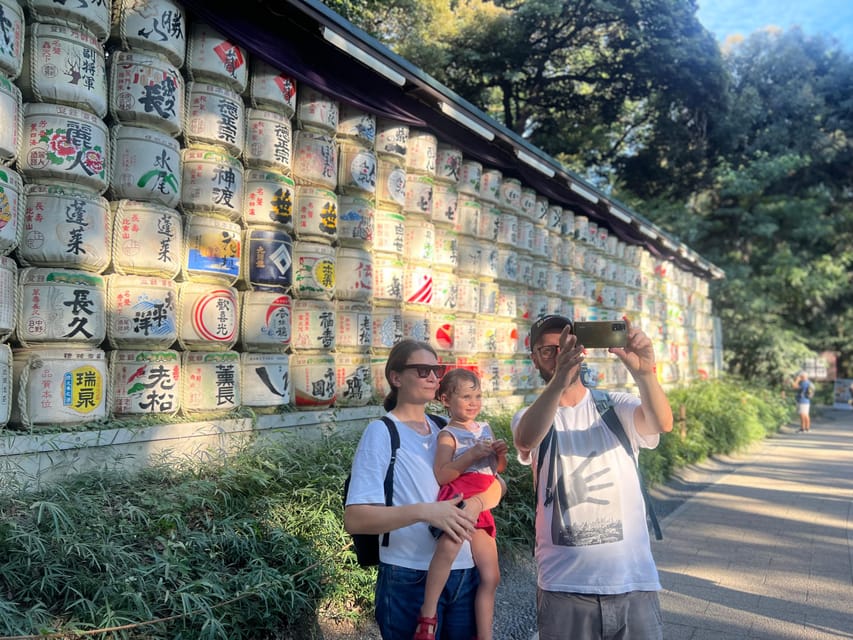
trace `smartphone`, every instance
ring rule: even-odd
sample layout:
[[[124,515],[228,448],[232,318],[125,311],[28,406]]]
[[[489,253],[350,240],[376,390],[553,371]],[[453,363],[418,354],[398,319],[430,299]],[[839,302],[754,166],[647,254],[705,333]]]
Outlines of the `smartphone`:
[[[624,347],[627,342],[627,322],[621,321],[580,321],[573,323],[573,333],[578,337],[578,343],[587,348],[599,348]]]

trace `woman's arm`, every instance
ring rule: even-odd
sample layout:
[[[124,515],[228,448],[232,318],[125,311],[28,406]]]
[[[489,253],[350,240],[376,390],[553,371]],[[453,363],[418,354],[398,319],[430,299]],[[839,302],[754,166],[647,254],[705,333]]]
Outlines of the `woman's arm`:
[[[364,504],[353,504],[346,507],[344,513],[344,527],[349,534],[380,534],[408,526],[420,522],[425,522],[444,531],[456,542],[460,542],[471,539],[477,517],[456,506],[460,501],[459,496],[448,500],[395,506]]]

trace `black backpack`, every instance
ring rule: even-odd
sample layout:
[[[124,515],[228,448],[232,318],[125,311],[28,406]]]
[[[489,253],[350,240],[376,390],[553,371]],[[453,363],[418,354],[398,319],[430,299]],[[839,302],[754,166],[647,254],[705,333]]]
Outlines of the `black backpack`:
[[[365,567],[379,565],[379,543],[378,536],[374,534],[351,534],[353,548],[359,565]],[[397,453],[400,443],[399,433],[393,420],[386,415],[381,418],[388,430],[391,443],[391,454],[383,484],[386,506],[391,506],[393,502],[393,476]],[[430,419],[441,428],[447,424],[447,420],[443,417],[431,414],[427,414]],[[345,508],[351,477],[351,472],[345,480],[343,490],[343,500]],[[382,546],[389,546],[389,532],[385,532],[382,537]]]

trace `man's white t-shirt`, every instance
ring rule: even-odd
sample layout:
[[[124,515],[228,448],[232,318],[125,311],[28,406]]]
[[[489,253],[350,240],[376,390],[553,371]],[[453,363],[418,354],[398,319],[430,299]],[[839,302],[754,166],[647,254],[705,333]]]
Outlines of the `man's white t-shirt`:
[[[633,591],[652,591],[661,589],[657,570],[651,553],[644,501],[633,459],[601,418],[588,390],[583,400],[576,407],[560,407],[555,417],[555,433],[551,443],[558,446],[553,456],[549,446],[538,474],[536,521],[536,552],[539,588],[548,591],[599,594],[618,594]],[[640,448],[656,448],[660,436],[644,437],[637,433],[633,413],[641,401],[631,394],[611,393],[614,407],[630,440],[636,457]],[[520,463],[535,466],[539,451],[535,448],[526,458],[519,454]],[[525,409],[513,416],[512,427],[514,432]],[[550,472],[552,460],[556,461],[554,475]]]

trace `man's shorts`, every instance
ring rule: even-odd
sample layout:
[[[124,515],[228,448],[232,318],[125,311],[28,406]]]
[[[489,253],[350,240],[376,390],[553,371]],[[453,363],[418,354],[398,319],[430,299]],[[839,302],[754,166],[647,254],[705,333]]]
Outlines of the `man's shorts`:
[[[568,638],[580,638],[592,640],[612,637],[621,630],[619,637],[625,640],[663,640],[663,627],[658,593],[654,591],[636,591],[622,594],[604,595],[552,592],[539,589],[537,595],[537,615],[540,640],[564,640]]]
[[[798,414],[804,416],[808,416],[810,411],[810,403],[806,402],[804,403],[798,403],[797,407],[798,409]]]

